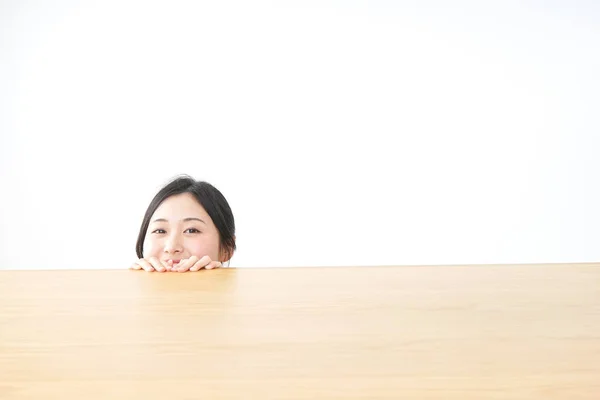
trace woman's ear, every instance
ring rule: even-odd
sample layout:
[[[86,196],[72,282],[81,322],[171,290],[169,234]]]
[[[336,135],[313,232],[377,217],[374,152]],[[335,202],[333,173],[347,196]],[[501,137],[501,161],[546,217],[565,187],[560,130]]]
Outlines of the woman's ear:
[[[233,248],[228,247],[226,248],[221,248],[220,255],[220,260],[221,262],[225,262],[229,261],[232,257],[234,253],[234,252]],[[234,237],[234,242],[235,240],[235,235]]]
[[[220,261],[224,263],[225,262],[229,261],[232,257],[233,255],[233,251],[229,249],[224,249],[221,253]]]
[[[219,257],[219,261],[224,262],[230,261],[232,256],[233,258],[233,252],[234,252],[233,248],[235,247],[235,235],[233,235],[233,241],[234,245],[230,247],[228,246],[229,247],[220,246]]]

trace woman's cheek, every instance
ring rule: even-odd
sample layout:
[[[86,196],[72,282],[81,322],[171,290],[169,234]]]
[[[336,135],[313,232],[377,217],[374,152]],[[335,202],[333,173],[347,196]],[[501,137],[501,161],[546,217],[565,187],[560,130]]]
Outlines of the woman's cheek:
[[[190,255],[194,255],[200,258],[207,255],[213,260],[217,260],[218,254],[218,246],[216,246],[211,242],[207,243],[206,241],[202,242],[195,241],[188,244],[188,250]]]
[[[144,258],[151,257],[158,257],[160,253],[160,247],[158,243],[154,240],[145,239],[147,240],[144,243],[144,250],[143,254]]]

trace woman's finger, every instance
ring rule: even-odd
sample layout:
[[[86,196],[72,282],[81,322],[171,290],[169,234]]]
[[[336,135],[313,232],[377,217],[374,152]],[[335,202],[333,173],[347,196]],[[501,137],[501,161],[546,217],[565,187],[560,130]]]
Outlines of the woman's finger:
[[[166,268],[158,258],[154,257],[150,257],[148,260],[155,270],[159,272],[165,272],[166,270]]]
[[[146,260],[142,258],[143,259],[139,259],[136,263],[141,266],[144,270],[148,272],[152,272],[154,271],[154,267]]]
[[[222,267],[222,263],[218,261],[213,261],[210,263],[204,268],[209,269],[213,269]]]
[[[180,259],[178,263],[174,265],[172,260],[169,260],[167,263],[168,267],[167,267],[169,271],[176,272],[177,272],[178,267],[185,264],[188,260],[189,259]]]
[[[130,266],[129,269],[136,270],[140,270],[143,268],[138,264],[136,263],[132,263],[134,264]]]
[[[180,261],[176,268],[172,269],[175,271],[180,272],[185,272],[189,270],[197,261],[198,263],[198,257],[196,256],[191,256],[189,259]]]
[[[199,260],[194,264],[194,265],[190,267],[190,271],[194,272],[199,270],[208,266],[212,261],[209,256],[204,256]]]

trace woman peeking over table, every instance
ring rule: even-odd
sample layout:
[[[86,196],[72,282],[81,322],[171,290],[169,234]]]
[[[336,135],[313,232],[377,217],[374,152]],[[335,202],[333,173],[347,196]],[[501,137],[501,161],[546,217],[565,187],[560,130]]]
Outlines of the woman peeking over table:
[[[141,225],[136,245],[137,260],[129,269],[164,272],[184,272],[218,268],[231,259],[236,248],[235,227],[234,219],[230,206],[221,192],[209,183],[195,180],[185,174],[173,180],[158,192],[148,206]]]

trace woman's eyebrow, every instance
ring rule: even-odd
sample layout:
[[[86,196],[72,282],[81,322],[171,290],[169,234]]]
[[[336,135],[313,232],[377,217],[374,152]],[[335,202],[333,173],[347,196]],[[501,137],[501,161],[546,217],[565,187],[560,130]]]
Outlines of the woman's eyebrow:
[[[182,220],[185,222],[192,221],[192,220],[201,222],[205,224],[206,224],[206,222],[199,218],[193,217],[189,217]]]
[[[185,218],[181,221],[185,222],[194,221],[198,221],[203,223],[206,224],[206,222],[199,218],[195,217],[187,217],[189,218]],[[156,222],[168,222],[168,220],[163,218],[159,218],[152,221],[153,223]]]

